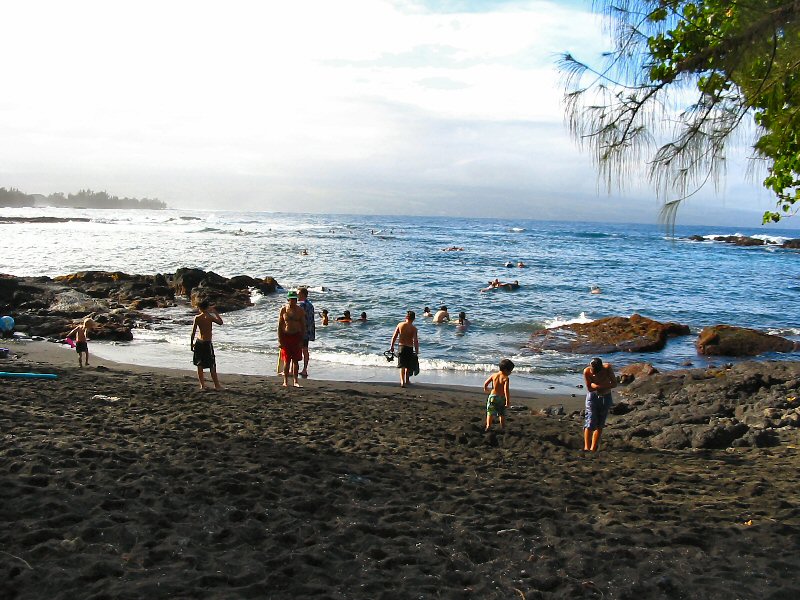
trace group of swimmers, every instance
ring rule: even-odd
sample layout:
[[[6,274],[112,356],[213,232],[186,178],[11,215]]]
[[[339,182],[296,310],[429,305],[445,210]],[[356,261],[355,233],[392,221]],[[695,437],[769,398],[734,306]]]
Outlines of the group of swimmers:
[[[447,307],[448,306],[443,305],[434,313],[432,313],[429,307],[425,305],[423,312],[423,317],[427,318],[431,318],[433,323],[438,324],[446,323],[451,321]],[[456,321],[456,325],[462,328],[466,328],[470,325],[470,321],[466,317],[466,313],[462,310],[458,316],[458,320]]]
[[[349,310],[344,310],[342,315],[336,318],[335,322],[341,323],[364,322],[368,320],[366,312],[361,312],[359,318],[353,319]],[[329,323],[329,314],[327,309],[323,309],[319,315],[323,326],[327,326]]]
[[[518,289],[520,285],[518,280],[514,280],[513,282],[501,282],[497,277],[493,281],[489,281],[487,287],[481,288],[480,291],[483,292],[499,289],[513,290]]]

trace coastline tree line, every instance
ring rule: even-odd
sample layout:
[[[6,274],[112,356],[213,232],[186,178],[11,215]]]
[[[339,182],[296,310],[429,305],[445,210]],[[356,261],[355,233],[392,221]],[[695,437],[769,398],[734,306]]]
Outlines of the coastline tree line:
[[[25,207],[44,206],[70,208],[112,209],[167,209],[166,203],[157,199],[143,198],[142,199],[113,196],[104,191],[96,192],[89,189],[81,190],[74,194],[54,193],[46,196],[41,194],[26,194],[18,189],[1,187],[0,192],[0,207]]]

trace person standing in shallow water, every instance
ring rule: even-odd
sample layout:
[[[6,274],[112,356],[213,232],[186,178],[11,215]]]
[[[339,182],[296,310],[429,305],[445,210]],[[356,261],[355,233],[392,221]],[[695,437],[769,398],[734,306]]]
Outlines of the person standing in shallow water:
[[[282,307],[280,312],[277,331],[281,357],[283,364],[283,386],[288,388],[288,376],[291,368],[294,387],[301,387],[298,381],[299,361],[303,358],[302,346],[305,334],[306,322],[306,313],[297,303],[298,295],[296,291],[289,291],[287,295],[287,304]]]
[[[315,340],[315,310],[313,305],[308,299],[308,289],[303,287],[298,290],[298,305],[303,308],[306,316],[306,327],[304,336],[302,353],[303,357],[303,365],[300,374],[303,377],[308,377],[307,369],[310,357],[309,352],[309,342]]]
[[[415,311],[408,311],[405,320],[397,325],[391,341],[390,351],[394,353],[395,343],[399,341],[398,366],[400,373],[401,387],[406,387],[410,382],[410,376],[419,369],[419,364],[418,360],[419,348],[418,333],[417,328],[413,324],[415,317]]]
[[[589,366],[585,368],[583,374],[587,391],[586,402],[586,414],[584,426],[584,451],[598,452],[600,439],[608,414],[613,402],[611,390],[618,384],[611,364],[603,363],[602,359],[597,357],[592,359]]]

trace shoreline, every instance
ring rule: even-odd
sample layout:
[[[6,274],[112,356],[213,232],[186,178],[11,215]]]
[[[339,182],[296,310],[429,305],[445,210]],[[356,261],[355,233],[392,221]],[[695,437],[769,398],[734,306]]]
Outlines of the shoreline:
[[[16,354],[24,360],[59,369],[91,372],[98,368],[142,374],[157,374],[175,378],[190,378],[196,385],[197,377],[195,368],[178,368],[123,362],[109,358],[107,353],[94,351],[102,344],[90,343],[90,357],[92,364],[89,368],[79,369],[76,364],[77,360],[74,350],[64,345],[42,340],[23,341],[2,340],[2,345],[11,349],[11,356],[4,361],[0,361],[0,369],[13,363],[13,355]],[[350,389],[354,386],[363,386],[389,393],[393,390],[402,395],[412,395],[416,392],[441,392],[451,395],[464,395],[465,400],[486,399],[481,387],[484,375],[473,374],[481,381],[476,385],[465,385],[448,382],[417,381],[407,388],[400,388],[396,380],[397,376],[393,368],[390,378],[383,379],[357,378],[311,378],[301,379],[300,395],[304,388],[313,391],[323,386],[339,390]],[[511,389],[512,403],[518,400],[528,403],[530,408],[539,409],[562,405],[567,413],[584,408],[584,394],[578,389],[574,392],[537,391],[515,388],[513,378]],[[218,371],[223,388],[246,382],[251,383],[259,382],[280,387],[280,377],[275,374],[234,373]],[[375,377],[374,371],[389,371],[385,369],[363,367],[357,371]],[[207,383],[211,382],[206,371]]]

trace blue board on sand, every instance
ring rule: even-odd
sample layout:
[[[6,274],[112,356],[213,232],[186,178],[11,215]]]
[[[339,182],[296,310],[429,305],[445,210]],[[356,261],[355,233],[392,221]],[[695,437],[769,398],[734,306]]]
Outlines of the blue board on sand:
[[[15,378],[38,379],[53,379],[57,378],[57,374],[39,373],[11,372],[0,372],[0,378]]]

